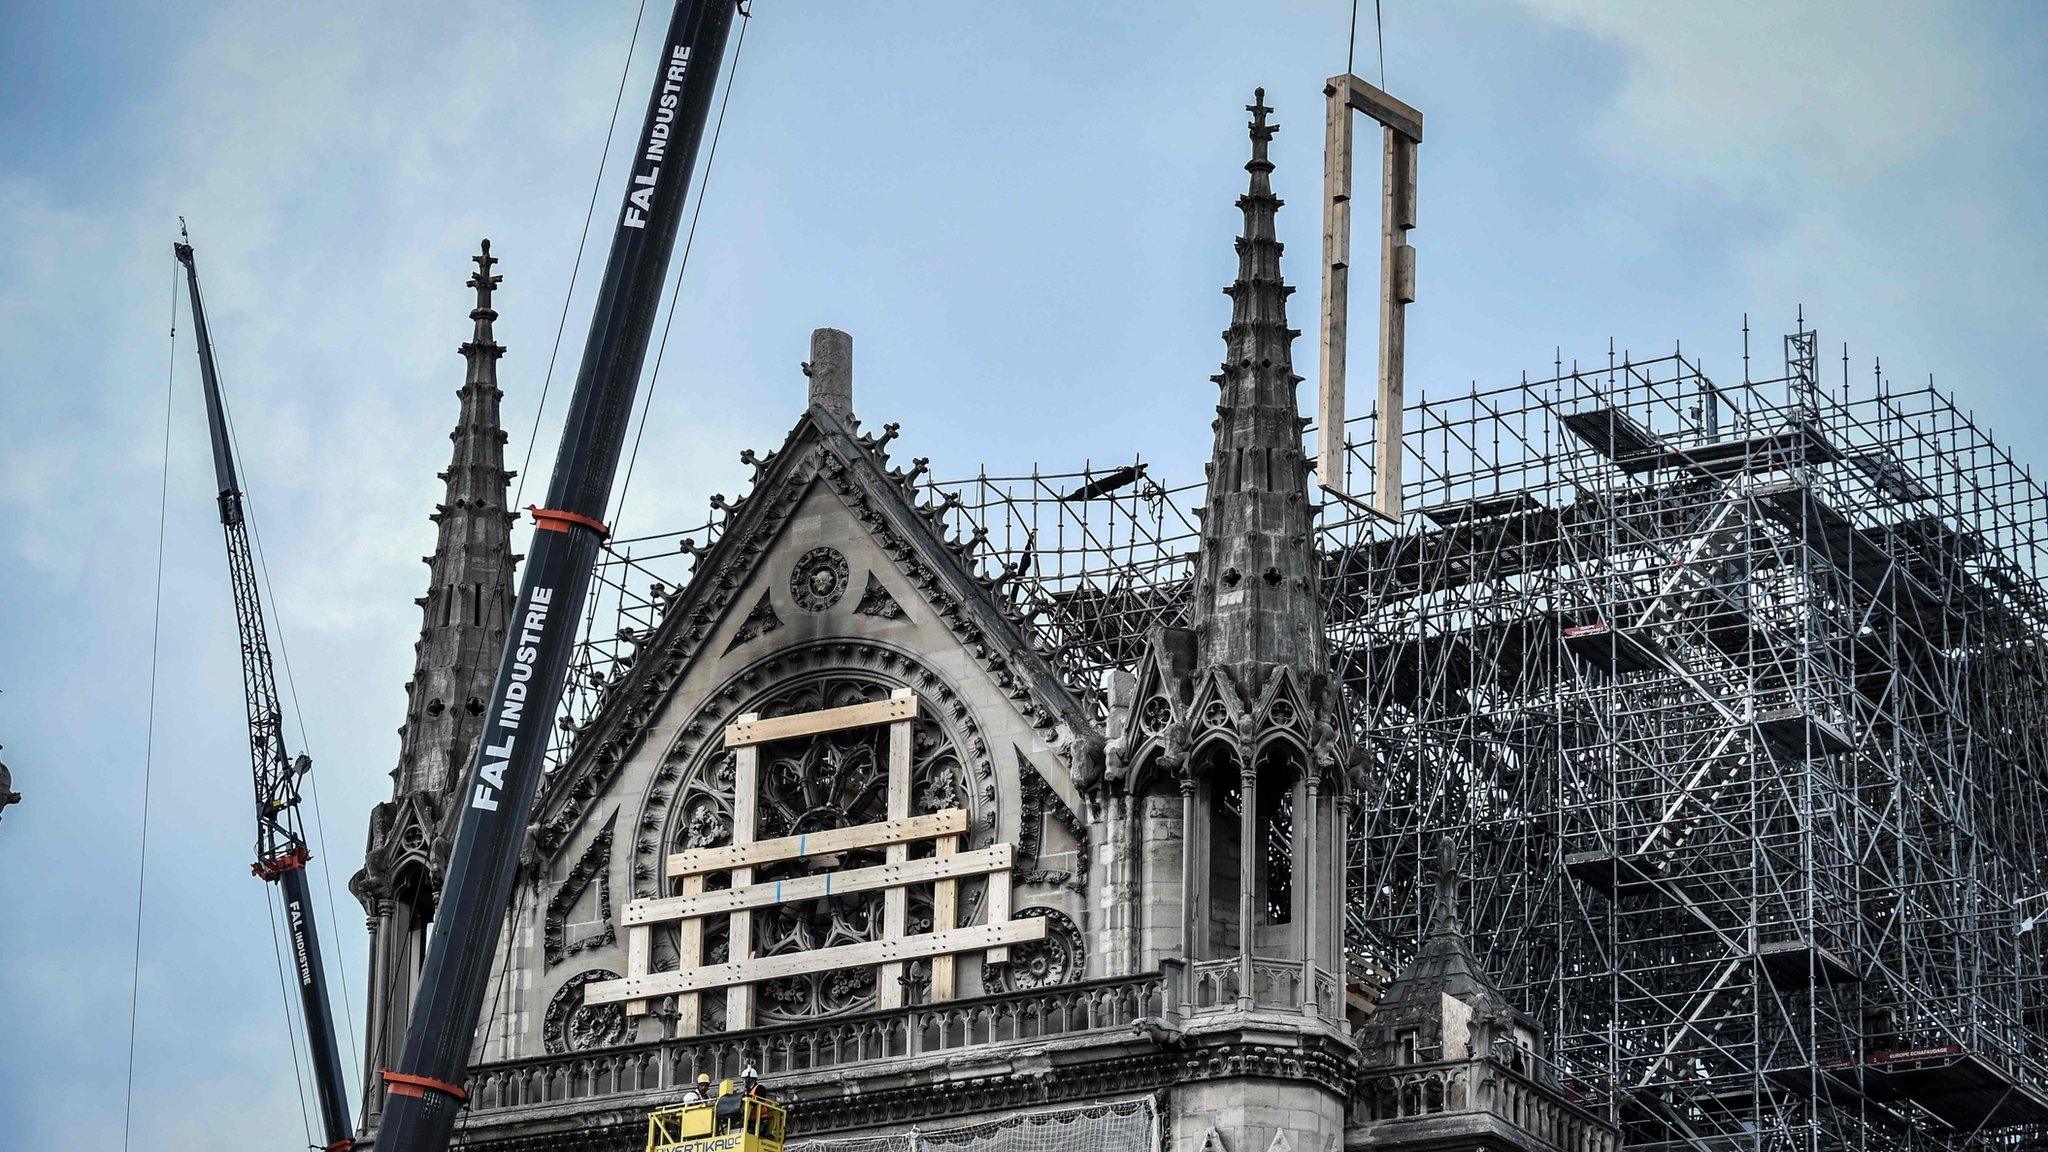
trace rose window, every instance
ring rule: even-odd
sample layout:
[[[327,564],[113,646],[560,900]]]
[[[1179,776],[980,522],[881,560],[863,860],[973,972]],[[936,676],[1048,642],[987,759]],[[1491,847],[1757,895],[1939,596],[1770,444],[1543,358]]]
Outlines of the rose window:
[[[755,839],[771,839],[887,820],[887,724],[766,743],[760,749]],[[754,955],[771,956],[876,940],[882,931],[882,891],[826,896],[754,912]],[[861,1011],[875,1006],[875,968],[865,966],[771,980],[757,986],[756,1013],[761,1025]],[[960,807],[977,810],[955,737],[926,706],[913,726],[910,806],[913,815]],[[732,754],[714,747],[698,764],[683,788],[678,818],[670,829],[672,851],[731,843]],[[747,709],[767,718],[884,700],[896,686],[880,679],[842,672],[781,687]],[[876,847],[757,867],[752,882],[766,883],[884,863],[884,850]],[[720,916],[705,920],[705,962],[718,963],[727,959],[727,918]],[[930,887],[910,889],[908,926],[912,934],[931,930]],[[980,885],[962,884],[962,923],[979,903]],[[703,1011],[713,1024],[722,1016],[722,997],[706,997]],[[930,853],[927,842],[912,853]]]

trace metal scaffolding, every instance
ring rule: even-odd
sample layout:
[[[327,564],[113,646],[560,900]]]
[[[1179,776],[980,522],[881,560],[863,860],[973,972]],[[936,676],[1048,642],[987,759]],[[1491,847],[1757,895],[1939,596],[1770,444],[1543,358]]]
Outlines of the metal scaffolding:
[[[1786,1150],[2035,1147],[2048,1137],[2048,1028],[2042,936],[2029,915],[2048,905],[2048,600],[2042,589],[2048,493],[1949,396],[1884,381],[1823,383],[1818,337],[1801,322],[1769,380],[1714,383],[1683,353],[1556,368],[1547,378],[1408,404],[1401,523],[1330,503],[1321,530],[1327,628],[1373,768],[1352,839],[1350,944],[1360,969],[1398,970],[1421,937],[1428,888],[1423,861],[1445,833],[1461,840],[1468,866],[1474,944],[1505,992],[1546,1025],[1554,1058],[1608,1099],[1631,1147]],[[930,483],[927,494],[962,538],[984,534],[978,555],[1078,689],[1099,692],[1109,670],[1135,666],[1148,627],[1183,622],[1202,486],[1168,487],[1138,461],[1119,467]],[[615,543],[600,571],[605,608],[621,621],[587,643],[567,724],[575,725],[654,621],[654,608],[685,576],[674,565],[709,542],[711,527]],[[1345,427],[1353,472],[1371,472],[1371,417]]]
[[[1467,844],[1477,944],[1505,987],[1548,1026],[1557,1060],[1609,1080],[1631,1146],[1782,1149],[2020,1146],[2047,1122],[2041,947],[2019,905],[2043,887],[2048,608],[2040,593],[2045,499],[2034,479],[1948,398],[1928,387],[1903,389],[1822,385],[1815,333],[1787,336],[1782,376],[1717,385],[1680,352],[1413,404],[1406,410],[1407,506],[1422,511],[1398,528],[1352,520],[1330,530],[1326,592],[1362,731],[1377,763],[1357,845],[1355,944],[1395,966],[1420,929],[1423,847],[1448,832]]]

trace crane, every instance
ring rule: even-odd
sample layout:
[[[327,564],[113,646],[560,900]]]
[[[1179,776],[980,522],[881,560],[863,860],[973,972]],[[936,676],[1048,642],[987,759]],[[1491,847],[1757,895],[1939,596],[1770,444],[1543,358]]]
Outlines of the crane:
[[[381,1070],[389,1094],[377,1137],[378,1152],[438,1152],[446,1148],[467,1093],[462,1085],[524,839],[596,555],[608,531],[603,521],[685,199],[736,7],[735,0],[676,0],[662,48],[557,454],[544,506],[531,508],[535,530],[474,759],[457,800],[460,812],[443,890],[398,1068]]]
[[[279,886],[321,1117],[326,1152],[348,1152],[355,1144],[306,866],[312,859],[298,813],[301,785],[312,765],[308,755],[290,755],[285,745],[281,710],[241,490],[190,238],[182,223],[174,254],[185,270],[194,325],[238,631],[255,795],[257,834],[254,876]]]

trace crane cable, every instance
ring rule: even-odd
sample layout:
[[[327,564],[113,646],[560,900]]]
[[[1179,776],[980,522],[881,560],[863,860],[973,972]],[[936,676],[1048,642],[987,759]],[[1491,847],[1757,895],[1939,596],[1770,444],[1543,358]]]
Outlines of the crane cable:
[[[325,847],[324,821],[319,798],[317,774],[309,772],[304,777],[312,804],[313,830],[330,924],[334,926],[328,935],[327,948],[332,952],[344,1004],[344,1015],[352,1057],[357,1064],[357,1079],[361,1078],[361,1050],[357,1038],[345,953],[340,944],[340,920],[333,892],[331,860]],[[299,733],[299,746],[302,753],[311,756],[310,742],[286,642],[281,612],[268,569],[251,497],[244,492],[245,521],[249,526],[266,599],[270,606],[270,621],[276,636],[276,648]],[[233,426],[223,398],[223,415],[233,436]],[[236,457],[242,457],[238,441],[235,446]]]
[[[275,891],[268,881],[263,886],[286,1026],[286,1039],[292,1058],[302,1125],[309,1148],[312,1144],[312,1127],[303,1064],[311,1062],[311,1038],[302,1013],[295,1015],[284,963]],[[269,606],[268,624],[276,630],[275,649],[286,671],[288,689],[300,727],[301,751],[307,753],[305,727],[290,669],[290,665],[275,593],[269,577],[252,495],[244,478],[242,491],[243,521],[249,531],[258,570]],[[221,381],[219,400],[222,419],[235,457],[246,462],[226,394],[225,381]],[[349,1004],[345,969],[340,966],[339,941],[331,940],[328,947],[336,949],[337,971],[343,984],[345,1004]],[[324,854],[324,834],[315,793],[315,833]],[[346,1014],[353,1047],[354,1028],[351,1005]],[[330,880],[328,890],[330,920],[335,919]],[[328,874],[324,859],[320,865],[324,880]],[[301,1044],[307,1045],[305,1062],[301,1060]],[[285,738],[280,726],[278,740]]]
[[[639,33],[643,24],[646,0],[640,0],[616,87],[615,97],[586,208],[586,214],[568,286],[565,291],[539,401],[536,407],[522,464],[517,474],[518,481],[510,508],[516,511],[523,503],[523,491],[531,465],[565,329],[567,314],[572,302],[581,264],[585,254],[595,209],[614,140],[625,87],[630,76]],[[478,632],[474,659],[482,659],[482,631]]]
[[[748,5],[739,9],[741,22],[726,80],[726,85],[706,157],[703,178],[699,184],[697,199],[681,257],[670,288],[668,313],[642,405],[634,440],[616,503],[609,521],[615,533],[624,509],[654,393],[659,380],[667,342],[679,303],[680,285],[687,268],[704,205],[709,189],[724,120],[736,79],[751,15]]]
[[[123,1122],[123,1152],[130,1148],[137,1026],[139,1010],[139,982],[153,763],[153,737],[161,627],[161,606],[166,539],[168,474],[175,377],[177,314],[179,275],[174,266],[171,280],[170,327],[170,351],[167,375],[159,502],[159,517],[145,743],[145,760],[141,796],[141,824],[131,965],[131,996]]]
[[[288,981],[285,972],[274,893],[270,883],[263,884],[265,906],[270,922],[270,929],[282,1003],[287,1023],[287,1038],[292,1060],[300,1107],[303,1131],[309,1147],[313,1146],[310,1117],[298,1038],[300,1029],[295,1026]]]
[[[498,984],[492,995],[490,1011],[484,1022],[483,1032],[477,1046],[480,1060],[488,1060],[492,1031],[498,1017],[505,988],[514,975],[514,965],[508,956],[506,962],[500,970]],[[515,949],[525,908],[524,902],[514,899],[507,938]],[[461,1111],[457,1133],[466,1137],[473,1109],[465,1105]]]
[[[1374,12],[1376,39],[1378,55],[1380,86],[1383,90],[1386,85],[1383,20],[1382,15],[1381,0],[1375,0]],[[1355,55],[1358,9],[1358,0],[1352,0],[1349,38],[1347,49],[1346,73],[1355,75]]]
[[[735,39],[732,62],[727,71],[726,85],[712,139],[706,155],[703,180],[699,183],[697,201],[690,228],[685,240],[684,251],[670,288],[669,312],[640,414],[632,452],[613,514],[613,524],[622,512],[641,438],[644,432],[655,383],[658,379],[669,332],[674,319],[681,280],[686,268],[709,185],[726,110],[729,103],[751,14],[745,5],[738,9],[742,20],[739,36]],[[493,1029],[499,1017],[502,998],[513,973],[509,962],[502,971],[492,998],[491,1010],[485,1020],[479,1050],[487,1053]],[[519,924],[524,904],[514,901],[510,938],[517,941]],[[472,1112],[464,1109],[459,1129],[466,1132]]]
[[[627,51],[623,60],[597,172],[594,178],[569,286],[565,294],[539,404],[536,411],[513,503],[515,509],[522,503],[524,483],[529,470],[566,323],[566,316],[572,300],[577,276],[584,255],[614,136],[645,10],[645,0],[639,1]],[[478,1051],[486,1053],[499,1014],[505,989],[511,978],[513,966],[508,958],[492,996],[491,1007],[484,1023]],[[511,914],[510,937],[516,943],[524,905],[515,899]],[[465,1107],[457,1130],[466,1133],[472,1112]]]
[[[597,173],[594,178],[569,285],[565,292],[543,385],[518,478],[513,505],[515,509],[522,504],[524,487],[530,467],[566,324],[566,319],[585,252],[597,201],[611,150],[623,97],[644,15],[646,0],[640,0],[626,55],[622,65],[610,119],[605,136]]]
[[[1380,79],[1380,87],[1384,90],[1386,83],[1386,75],[1384,45],[1384,34],[1381,7],[1381,0],[1375,0],[1375,26],[1379,65]]]
[[[298,728],[300,753],[311,756],[311,749],[285,636],[282,613],[267,566],[254,499],[245,476],[242,495],[244,523],[249,529],[256,565],[262,584],[269,626],[274,634],[274,647],[285,676],[286,689]],[[325,845],[324,820],[319,802],[317,777],[309,772],[304,777],[312,804],[314,842],[318,848],[319,869],[332,930],[327,936],[325,951],[332,954],[344,1004],[344,1018],[352,1052],[360,1058],[344,951],[340,942],[340,920],[333,895],[332,872]],[[220,401],[223,420],[236,458],[245,461],[223,380]],[[299,1030],[292,1031],[296,1059]],[[358,1081],[362,1069],[357,1065]]]

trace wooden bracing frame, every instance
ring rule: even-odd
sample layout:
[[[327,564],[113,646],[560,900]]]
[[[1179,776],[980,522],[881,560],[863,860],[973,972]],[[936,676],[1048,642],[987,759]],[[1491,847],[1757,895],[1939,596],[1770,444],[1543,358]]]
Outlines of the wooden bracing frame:
[[[747,713],[725,729],[726,746],[735,757],[732,844],[688,850],[667,857],[665,872],[680,881],[678,895],[631,901],[621,917],[627,932],[627,974],[621,979],[591,983],[585,990],[585,1004],[624,1003],[628,1016],[644,1015],[653,996],[676,996],[678,1035],[701,1031],[701,995],[723,989],[728,1030],[753,1026],[755,985],[771,979],[866,965],[877,966],[877,1008],[901,1008],[905,999],[905,963],[928,958],[931,963],[931,999],[941,1001],[956,997],[955,958],[962,952],[983,951],[987,963],[1005,962],[1009,946],[1043,938],[1043,918],[1011,919],[1011,876],[1016,850],[1008,843],[962,852],[969,816],[959,808],[912,816],[911,755],[919,702],[909,689],[900,689],[882,701],[767,719]],[[881,822],[766,840],[754,839],[761,744],[878,724],[888,724],[886,818]],[[882,936],[874,941],[769,957],[752,955],[752,921],[754,910],[834,894],[880,890],[883,894]],[[754,882],[755,867],[879,846],[884,864],[764,883]],[[958,927],[958,883],[974,876],[988,877],[987,917],[981,926]],[[652,970],[652,929],[667,922],[679,925],[679,965],[673,972]],[[933,930],[916,936],[908,933],[908,887],[926,883],[933,885]],[[703,964],[704,920],[728,915],[728,961],[714,966]],[[730,887],[707,892],[706,878],[721,871],[730,875]],[[934,855],[912,860],[910,846],[932,840]]]

